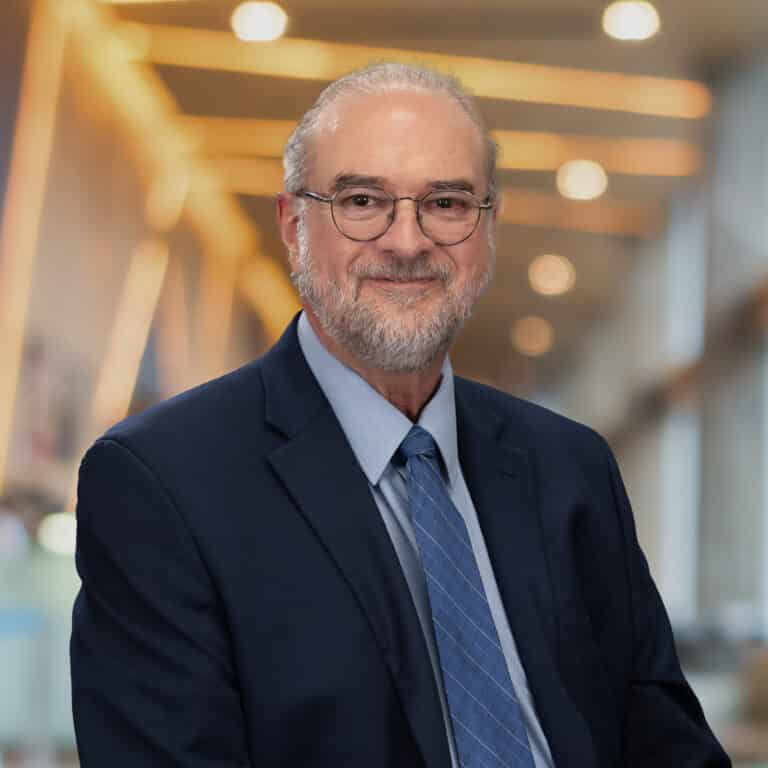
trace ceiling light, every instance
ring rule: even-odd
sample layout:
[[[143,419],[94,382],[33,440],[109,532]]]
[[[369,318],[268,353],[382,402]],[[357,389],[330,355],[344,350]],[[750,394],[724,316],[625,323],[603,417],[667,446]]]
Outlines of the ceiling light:
[[[589,160],[573,160],[562,165],[557,173],[556,181],[558,190],[564,197],[575,200],[592,200],[600,197],[605,193],[608,183],[606,172],[599,163]]]
[[[234,11],[231,18],[232,28],[239,39],[247,42],[258,41],[262,42],[276,40],[284,34],[287,23],[287,16],[281,7],[271,2],[243,2]]]
[[[42,547],[56,554],[71,554],[75,553],[76,531],[76,519],[74,515],[69,513],[53,513],[45,516],[41,521],[37,530],[37,538]]]
[[[527,316],[516,321],[511,332],[511,339],[518,352],[529,357],[536,357],[544,355],[551,350],[554,342],[554,330],[551,324],[543,318],[535,316]]]
[[[545,296],[558,296],[566,293],[572,289],[575,283],[575,269],[571,261],[565,257],[558,254],[543,254],[536,257],[529,266],[528,274],[530,283],[534,291]]]
[[[603,12],[602,22],[605,33],[616,39],[624,41],[638,41],[648,39],[656,35],[660,28],[660,20],[657,10],[650,2],[634,0],[619,0],[608,5]]]

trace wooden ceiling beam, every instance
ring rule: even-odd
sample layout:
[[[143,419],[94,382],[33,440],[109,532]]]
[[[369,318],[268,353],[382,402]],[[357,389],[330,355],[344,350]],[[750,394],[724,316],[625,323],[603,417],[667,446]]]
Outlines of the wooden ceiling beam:
[[[643,176],[684,177],[692,176],[700,170],[702,162],[700,149],[694,144],[683,140],[591,136],[538,132],[506,131],[492,131],[493,136],[501,149],[499,168],[507,170],[555,171],[566,162],[577,159],[588,159],[600,163],[608,173]]]
[[[140,58],[141,43],[146,37],[140,25],[117,22],[112,9],[84,0],[68,0],[67,11],[71,14],[73,41],[96,90],[124,123],[137,148],[136,159],[160,177],[189,181],[184,197],[183,211],[207,251],[223,261],[245,261],[262,282],[260,298],[271,295],[280,297],[286,306],[279,306],[273,301],[254,304],[250,299],[257,294],[249,284],[239,285],[266,329],[270,343],[278,338],[287,311],[296,309],[297,301],[289,278],[272,264],[270,257],[262,252],[260,232],[256,224],[242,209],[212,168],[194,151],[195,146],[179,122],[180,115],[176,102],[155,70]],[[46,0],[52,5],[59,6],[58,0]]]
[[[694,143],[682,140],[574,135],[561,133],[496,130],[491,133],[501,150],[498,165],[501,170],[524,171],[555,171],[565,162],[576,159],[589,159],[599,162],[608,173],[643,176],[682,177],[692,176],[700,170],[702,162],[700,149]],[[204,152],[211,155],[248,156],[279,158],[296,122],[288,120],[195,116],[184,118],[184,125],[189,135]]]
[[[558,195],[517,188],[507,187],[502,190],[501,222],[510,224],[629,237],[650,238],[660,233],[663,222],[663,210],[661,206],[612,200],[570,201]],[[212,157],[207,160],[217,171],[212,177],[224,185],[224,190],[237,194],[261,197],[275,197],[282,189],[282,166],[279,160],[268,158],[238,157]]]
[[[637,203],[615,200],[575,201],[566,199],[558,195],[523,189],[506,187],[503,191],[503,201],[500,217],[502,222],[523,226],[538,227],[635,238],[650,239],[660,234],[664,223],[663,207],[657,204]]]
[[[259,44],[242,42],[226,31],[162,25],[147,25],[142,27],[147,36],[141,53],[148,61],[158,64],[325,82],[330,81],[353,69],[378,61],[391,60],[430,66],[459,77],[467,88],[478,97],[530,103],[547,104],[688,119],[702,118],[711,111],[712,97],[709,88],[701,82],[554,66],[485,58],[290,38]]]

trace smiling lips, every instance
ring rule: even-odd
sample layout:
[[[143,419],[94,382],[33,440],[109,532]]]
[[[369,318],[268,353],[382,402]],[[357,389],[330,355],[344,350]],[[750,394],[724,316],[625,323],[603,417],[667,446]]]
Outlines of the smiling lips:
[[[424,290],[441,281],[437,277],[421,278],[390,278],[372,277],[365,280],[367,282],[371,282],[378,285],[382,288],[399,290],[400,289]]]

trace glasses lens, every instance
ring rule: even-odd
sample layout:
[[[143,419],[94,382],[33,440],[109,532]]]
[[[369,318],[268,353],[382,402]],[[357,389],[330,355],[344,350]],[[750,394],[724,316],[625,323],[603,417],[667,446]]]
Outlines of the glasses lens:
[[[470,194],[457,190],[445,190],[433,192],[423,199],[420,207],[421,215],[421,223],[424,233],[437,243],[448,245],[460,242],[470,236],[476,227],[480,211],[476,200]]]
[[[387,228],[392,216],[394,204],[392,198],[381,190],[370,188],[351,188],[340,191],[335,197],[332,204],[332,212],[337,226],[343,234],[351,238],[361,240],[372,239],[382,234]]]

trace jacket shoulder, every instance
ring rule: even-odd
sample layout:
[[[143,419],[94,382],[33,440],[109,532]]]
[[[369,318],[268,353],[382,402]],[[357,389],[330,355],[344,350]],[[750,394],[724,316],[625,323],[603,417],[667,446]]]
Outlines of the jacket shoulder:
[[[96,442],[111,441],[117,442],[142,457],[150,458],[154,455],[181,455],[203,451],[207,453],[225,444],[227,435],[234,437],[247,433],[254,437],[264,430],[264,389],[261,371],[263,357],[233,371],[183,392],[119,422],[106,431]]]
[[[519,434],[529,445],[553,448],[559,445],[573,450],[597,452],[603,457],[606,451],[610,451],[604,437],[591,427],[549,409],[543,406],[499,390],[493,387],[456,376],[456,387],[457,395],[477,408],[490,410],[502,421],[505,429]]]

